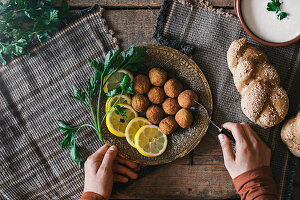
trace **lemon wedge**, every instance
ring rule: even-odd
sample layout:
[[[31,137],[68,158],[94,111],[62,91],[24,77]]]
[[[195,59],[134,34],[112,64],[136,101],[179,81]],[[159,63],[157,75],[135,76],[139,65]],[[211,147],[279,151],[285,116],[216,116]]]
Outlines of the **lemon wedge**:
[[[128,74],[130,78],[130,81],[133,81],[134,78],[131,72],[125,69],[120,69],[111,76],[107,82],[106,81],[110,75],[106,75],[104,78],[104,82],[106,82],[106,83],[103,88],[103,90],[106,94],[109,90],[120,87],[119,86],[119,84],[122,80],[125,75]]]
[[[167,136],[161,132],[158,126],[152,125],[148,125],[141,127],[136,134],[135,139],[135,145],[138,151],[143,155],[147,157],[156,157],[160,155],[166,150],[167,144]]]
[[[116,95],[112,97],[109,97],[106,102],[105,109],[105,110],[107,113],[119,98],[119,100],[117,104],[126,104],[131,105],[131,98],[129,94],[123,94],[125,95],[120,96],[122,95]]]
[[[137,118],[132,119],[127,126],[125,132],[126,138],[128,142],[131,146],[135,148],[136,147],[135,144],[134,138],[136,134],[140,128],[146,125],[151,125],[151,121],[150,123],[146,118],[141,117],[137,117]]]
[[[138,116],[137,112],[129,105],[125,104],[117,104],[120,106],[124,108],[125,108],[124,113],[127,116],[125,117],[120,114],[118,114],[113,111],[109,112],[106,117],[106,124],[109,131],[113,134],[119,137],[125,137],[125,131],[127,126],[130,121]]]

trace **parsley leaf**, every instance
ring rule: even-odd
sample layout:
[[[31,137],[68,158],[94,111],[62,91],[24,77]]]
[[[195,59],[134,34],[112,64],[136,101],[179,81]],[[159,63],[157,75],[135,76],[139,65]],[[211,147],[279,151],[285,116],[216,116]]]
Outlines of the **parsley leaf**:
[[[70,156],[74,162],[75,161],[77,163],[79,168],[81,168],[81,163],[82,163],[80,155],[75,144],[73,145],[71,145],[70,148],[71,148],[70,152]]]
[[[98,92],[101,77],[101,73],[97,71],[94,76],[93,76],[89,79],[87,91],[89,99],[91,99],[98,96],[99,90]]]
[[[123,116],[123,117],[127,117],[127,116],[124,111],[126,110],[126,108],[119,105],[115,105],[114,108],[115,108],[114,111],[116,114],[119,114]]]
[[[289,15],[285,12],[281,12],[280,6],[283,4],[278,0],[272,0],[270,3],[269,1],[267,5],[267,9],[268,11],[272,11],[276,12],[277,16],[277,18],[281,20],[288,16]]]
[[[95,73],[88,81],[88,85],[85,92],[73,86],[73,90],[74,96],[70,97],[88,105],[91,111],[92,117],[94,121],[94,125],[86,124],[74,127],[67,126],[64,122],[59,120],[59,128],[63,133],[64,138],[61,143],[63,148],[70,148],[70,156],[81,168],[81,159],[76,144],[76,136],[79,130],[83,127],[90,127],[94,129],[98,135],[100,140],[102,140],[102,132],[101,128],[106,116],[111,110],[107,111],[104,116],[100,120],[100,105],[103,88],[112,75],[120,69],[137,70],[145,65],[141,64],[146,60],[146,47],[136,47],[133,44],[127,51],[115,50],[108,52],[103,62],[99,62],[94,60],[88,60],[89,65],[95,69]],[[123,117],[127,117],[125,112],[126,108],[117,104],[121,96],[126,93],[133,94],[133,83],[128,74],[125,74],[117,87],[108,91],[107,96],[111,97],[120,94],[120,96],[113,104],[114,112],[123,116]],[[97,99],[97,105],[92,103]],[[88,101],[86,104],[86,97],[88,97]],[[1,53],[0,55],[0,62],[1,60]]]
[[[120,87],[116,88],[112,88],[114,89],[108,91],[107,95],[108,97],[112,97],[121,93],[122,92]]]
[[[267,5],[267,10],[270,11],[275,11],[276,13],[280,10],[279,7],[275,6],[272,2],[269,2]]]
[[[77,89],[73,84],[73,88],[74,96],[69,96],[72,98],[81,102],[82,103],[86,102],[85,101],[86,95],[86,93],[79,89]]]
[[[289,15],[285,12],[281,12],[276,16],[281,20],[288,16]]]
[[[96,61],[94,60],[88,60],[88,62],[92,68],[93,67],[96,71],[102,72],[100,71],[103,71],[104,67],[104,64]]]
[[[50,33],[56,30],[56,26],[59,19],[63,19],[70,15],[68,4],[64,0],[62,3],[62,7],[58,10],[52,7],[54,0],[8,0],[4,3],[0,2],[0,65],[5,66],[9,60],[21,55],[30,55],[28,46],[32,46],[35,37],[39,42],[44,43],[50,39]]]

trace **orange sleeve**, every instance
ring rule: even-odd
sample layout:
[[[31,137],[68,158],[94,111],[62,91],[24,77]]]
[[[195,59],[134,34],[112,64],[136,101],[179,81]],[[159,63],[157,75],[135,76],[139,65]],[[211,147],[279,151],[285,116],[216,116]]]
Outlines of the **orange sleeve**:
[[[105,199],[102,195],[92,192],[84,192],[80,199],[81,200],[105,200]]]
[[[242,200],[253,200],[251,199],[260,200],[276,200],[278,199],[277,195],[276,184],[272,176],[271,168],[266,166],[265,166],[252,170],[251,170],[240,175],[233,179],[233,182],[235,186],[236,190],[241,197]]]

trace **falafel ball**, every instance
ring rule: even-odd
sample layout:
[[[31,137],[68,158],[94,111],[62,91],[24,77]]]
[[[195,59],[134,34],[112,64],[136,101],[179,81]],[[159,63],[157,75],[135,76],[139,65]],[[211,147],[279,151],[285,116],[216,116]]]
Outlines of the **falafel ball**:
[[[164,70],[160,68],[152,68],[149,72],[149,78],[152,85],[159,86],[163,86],[165,84],[167,77],[167,72]]]
[[[183,86],[180,81],[174,78],[173,78],[169,80],[165,83],[164,88],[164,90],[167,96],[172,97],[170,98],[174,98],[176,97],[180,94],[183,89]]]
[[[146,116],[150,122],[154,124],[158,124],[162,118],[164,114],[163,109],[156,105],[152,105],[150,106],[149,106],[146,112]]]
[[[178,103],[177,99],[173,98],[168,98],[163,102],[162,107],[165,113],[171,115],[175,115],[181,108],[179,104]]]
[[[150,102],[146,96],[141,94],[137,94],[132,97],[132,106],[135,111],[140,112],[144,112],[150,104]]]
[[[134,80],[134,84],[133,88],[135,92],[139,94],[143,94],[147,93],[150,88],[151,85],[150,84],[149,78],[146,75],[140,74],[136,76]]]
[[[165,98],[165,93],[163,89],[159,87],[153,87],[149,90],[148,95],[148,97],[151,102],[155,104],[158,104],[162,103]]]
[[[193,120],[193,116],[190,110],[186,109],[187,108],[183,108],[177,112],[175,116],[175,119],[179,126],[183,128],[187,128],[188,127],[192,124]]]
[[[162,132],[167,135],[173,132],[177,129],[178,125],[175,120],[173,116],[169,116],[165,118],[159,123],[159,127]]]
[[[194,106],[198,100],[198,96],[197,95],[194,91],[190,90],[186,90],[182,92],[181,92],[178,97],[178,102],[180,106],[184,108],[188,108]]]

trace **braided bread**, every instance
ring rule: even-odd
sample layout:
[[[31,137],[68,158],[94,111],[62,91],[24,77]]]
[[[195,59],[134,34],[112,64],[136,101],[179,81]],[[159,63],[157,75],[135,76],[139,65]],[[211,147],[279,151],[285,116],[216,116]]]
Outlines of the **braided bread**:
[[[287,93],[280,85],[279,75],[273,66],[269,64],[269,61],[267,56],[261,49],[254,45],[249,43],[246,38],[243,38],[238,40],[233,41],[228,50],[227,55],[227,60],[229,68],[233,76],[234,82],[237,89],[241,95],[241,107],[244,114],[252,121],[264,128],[266,128],[274,126],[281,122],[286,116],[289,106],[289,101]]]
[[[281,135],[282,141],[286,144],[289,149],[295,156],[300,157],[300,112],[299,110],[297,116],[294,117],[288,120],[283,126],[281,131]]]

